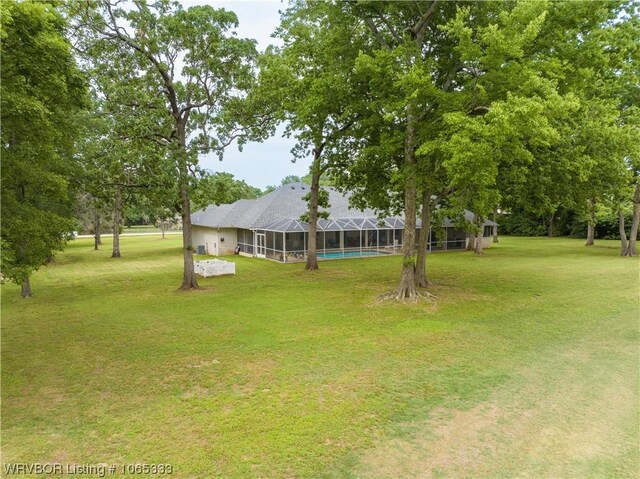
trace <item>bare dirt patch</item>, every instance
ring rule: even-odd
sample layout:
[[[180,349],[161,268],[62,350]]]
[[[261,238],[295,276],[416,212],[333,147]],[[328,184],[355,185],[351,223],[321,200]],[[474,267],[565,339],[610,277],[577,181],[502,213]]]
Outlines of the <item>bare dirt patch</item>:
[[[440,408],[432,411],[428,420],[412,425],[418,432],[407,438],[386,439],[362,454],[356,476],[366,478],[494,477],[499,470],[501,475],[524,477],[587,477],[599,463],[615,463],[625,457],[634,457],[630,448],[638,448],[625,439],[624,431],[638,421],[633,412],[636,398],[634,385],[621,380],[622,376],[614,373],[606,363],[596,364],[586,348],[579,351],[566,351],[547,358],[542,367],[525,370],[525,381],[503,386],[492,395],[491,399],[467,410],[446,409]]]

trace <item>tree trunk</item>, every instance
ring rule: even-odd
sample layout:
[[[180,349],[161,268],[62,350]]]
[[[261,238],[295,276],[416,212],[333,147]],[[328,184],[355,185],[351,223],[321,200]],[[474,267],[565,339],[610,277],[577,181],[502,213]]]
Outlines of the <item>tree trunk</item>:
[[[161,227],[162,239],[165,239],[165,221],[163,220],[162,219],[160,223]]]
[[[595,231],[595,213],[596,205],[595,198],[591,198],[589,201],[589,216],[588,225],[587,240],[584,246],[590,246],[594,245]]]
[[[119,244],[120,234],[119,229],[121,221],[122,201],[122,186],[117,184],[115,192],[114,206],[113,223],[113,243],[112,258],[121,258],[120,247],[120,242]]]
[[[419,287],[428,287],[428,280],[426,270],[427,251],[429,236],[431,225],[431,192],[426,188],[423,194],[421,220],[422,224],[419,237],[415,277],[415,284]]]
[[[631,232],[630,231],[629,241],[625,255],[634,257],[638,255],[636,242],[637,242],[638,231],[640,222],[640,180],[636,186],[633,199],[633,212]]]
[[[595,228],[594,224],[590,221],[588,223],[587,239],[585,245],[586,246],[593,246],[595,243],[594,239],[595,237]]]
[[[548,228],[548,237],[553,237],[554,235],[554,222],[555,212],[552,212],[549,219]]]
[[[100,216],[97,212],[94,218],[94,250],[98,250],[101,243],[101,236],[100,232],[101,226]]]
[[[618,211],[619,221],[619,229],[621,245],[620,246],[620,255],[625,256],[627,252],[628,248],[627,238],[626,234],[624,213],[620,207]]]
[[[187,185],[183,183],[180,188],[180,192],[182,204],[183,241],[184,264],[183,269],[183,280],[181,286],[183,290],[197,289],[198,285],[194,269],[191,220],[190,215],[190,200]]]
[[[498,233],[497,216],[497,209],[494,209],[493,214],[493,221],[495,224],[492,229],[492,242],[494,243],[498,243],[499,241]]]
[[[31,298],[32,296],[30,281],[28,274],[24,279],[21,284],[21,296],[24,298]]]
[[[477,255],[483,255],[483,248],[484,226],[484,219],[480,214],[475,216],[476,221],[476,225],[479,232],[476,237],[474,248],[474,253]]]
[[[187,163],[186,140],[186,135],[185,124],[179,122],[177,126],[178,142],[181,148],[179,162],[181,208],[181,213],[183,228],[183,280],[181,285],[181,289],[186,290],[197,289],[198,285],[194,269],[191,217],[190,206],[191,208],[188,186],[189,181],[188,177],[189,173]]]
[[[473,231],[469,233],[469,236],[466,249],[466,250],[471,252],[475,251],[476,241],[476,236],[475,231]],[[472,223],[475,224],[476,217],[475,213],[473,217]]]
[[[309,209],[309,226],[307,259],[305,269],[308,270],[319,270],[317,256],[317,229],[318,213],[319,191],[319,181],[321,173],[319,165],[321,152],[319,148],[314,148],[314,158],[312,166],[311,191]]]
[[[401,278],[396,291],[396,298],[400,300],[407,299],[415,299],[417,295],[415,280],[415,259],[416,207],[415,150],[417,139],[417,119],[412,101],[407,107],[407,128],[404,149],[404,187],[405,191],[404,208],[405,224],[402,249],[403,257],[402,263]]]
[[[476,239],[476,235],[472,231],[469,235],[466,250],[471,252],[475,251]]]

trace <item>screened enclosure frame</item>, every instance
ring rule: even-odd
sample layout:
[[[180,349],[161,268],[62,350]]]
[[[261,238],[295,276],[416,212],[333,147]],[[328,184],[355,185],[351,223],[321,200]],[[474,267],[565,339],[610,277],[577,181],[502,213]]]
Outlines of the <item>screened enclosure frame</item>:
[[[396,217],[380,219],[376,217],[352,217],[348,218],[322,219],[318,220],[317,235],[317,252],[319,259],[335,259],[351,257],[376,256],[400,253],[405,226],[403,219]],[[301,220],[288,218],[276,221],[261,228],[251,229],[238,229],[238,245],[242,253],[286,263],[306,261],[308,249],[308,223]],[[464,249],[466,245],[466,235],[463,231],[444,226],[445,233],[444,240],[438,240],[431,230],[427,248],[430,251]]]

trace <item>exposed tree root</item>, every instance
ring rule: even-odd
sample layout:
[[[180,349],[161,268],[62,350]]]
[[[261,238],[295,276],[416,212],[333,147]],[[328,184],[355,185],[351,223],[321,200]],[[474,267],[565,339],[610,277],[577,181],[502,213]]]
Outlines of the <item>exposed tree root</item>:
[[[392,291],[378,296],[376,302],[377,304],[392,300],[400,302],[412,302],[416,303],[421,300],[431,302],[435,302],[438,298],[434,295],[426,291],[415,290],[413,295],[409,297],[400,297],[397,291]]]
[[[215,285],[211,284],[206,284],[204,285],[200,285],[197,287],[188,289],[178,288],[174,291],[179,294],[207,294],[217,289]]]

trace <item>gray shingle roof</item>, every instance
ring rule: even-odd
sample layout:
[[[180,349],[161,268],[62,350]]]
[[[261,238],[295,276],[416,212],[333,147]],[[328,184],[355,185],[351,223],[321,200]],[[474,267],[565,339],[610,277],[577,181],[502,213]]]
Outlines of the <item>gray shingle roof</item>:
[[[299,219],[307,210],[307,204],[303,197],[310,192],[310,186],[303,183],[290,183],[254,200],[243,199],[232,204],[212,205],[193,213],[191,217],[193,225],[216,228],[265,229],[275,231],[308,231],[308,225]],[[329,193],[329,220],[318,220],[318,229],[327,231],[359,229],[392,228],[404,228],[404,220],[401,216],[390,217],[380,220],[373,209],[358,210],[349,206],[349,196],[329,187],[322,187]],[[465,215],[469,220],[474,215],[466,211]],[[446,219],[443,226],[451,226],[451,221]],[[484,224],[491,226],[493,222],[488,221]]]

